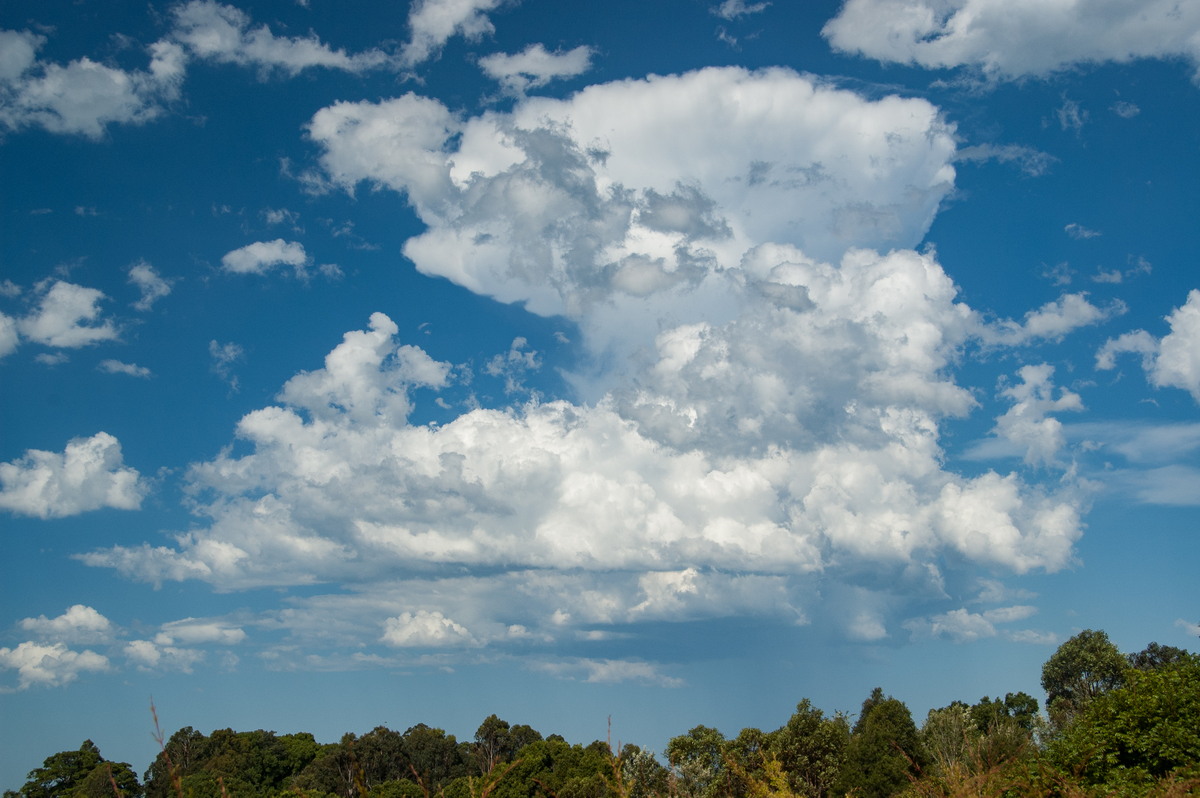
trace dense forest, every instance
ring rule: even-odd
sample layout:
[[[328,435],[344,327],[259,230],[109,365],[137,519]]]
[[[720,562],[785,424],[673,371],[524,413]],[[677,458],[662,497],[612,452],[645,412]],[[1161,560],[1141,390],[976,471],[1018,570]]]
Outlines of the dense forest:
[[[108,762],[89,739],[77,750],[52,754],[10,798],[378,798],[789,798],[793,796],[1178,796],[1200,794],[1200,655],[1154,643],[1138,653],[1122,654],[1102,631],[1085,630],[1061,645],[1042,667],[1045,709],[1024,692],[932,709],[919,727],[904,703],[874,688],[856,715],[826,715],[804,698],[784,726],[768,732],[748,727],[730,739],[714,728],[699,726],[671,739],[661,757],[631,744],[615,750],[604,740],[581,745],[491,716],[482,721],[473,740],[461,741],[437,728],[418,724],[401,733],[383,726],[324,745],[307,733],[279,735],[269,731],[216,730],[207,735],[188,726],[160,739],[161,751],[140,781],[128,763]]]

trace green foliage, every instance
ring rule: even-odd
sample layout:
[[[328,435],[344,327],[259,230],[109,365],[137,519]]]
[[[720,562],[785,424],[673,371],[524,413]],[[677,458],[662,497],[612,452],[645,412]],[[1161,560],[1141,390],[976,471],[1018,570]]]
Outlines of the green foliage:
[[[849,793],[870,798],[894,795],[907,786],[920,771],[924,759],[917,730],[907,706],[890,696],[886,697],[878,686],[864,703],[846,748],[845,761],[836,784],[839,793]]]
[[[1172,774],[1200,777],[1200,658],[1187,656],[1176,664],[1145,670],[1134,670],[1127,675],[1125,684],[1093,700],[1065,732],[1055,739],[1050,750],[1050,758],[1061,770],[1076,774],[1087,784],[1100,785],[1118,792],[1142,791],[1153,781]]]
[[[1062,644],[1043,666],[1041,684],[1047,695],[1047,707],[1053,724],[1059,729],[1065,728],[1077,714],[1083,711],[1091,700],[1121,685],[1124,681],[1129,668],[1127,661],[1103,631],[1084,630]]]
[[[103,758],[98,747],[90,739],[84,741],[78,750],[59,752],[45,759],[42,766],[27,774],[27,782],[19,791],[5,793],[20,798],[111,798],[118,794],[124,798],[133,798],[141,795],[142,789],[135,774],[127,763],[113,763]]]
[[[802,699],[785,725],[771,734],[767,740],[766,752],[768,757],[777,761],[791,791],[799,796],[821,796],[827,793],[842,769],[850,739],[850,729],[846,717],[840,714],[828,718],[807,699]]]
[[[616,755],[603,740],[580,746],[489,715],[470,741],[460,742],[440,729],[417,723],[401,734],[383,726],[323,746],[309,733],[278,735],[270,731],[215,730],[207,736],[187,726],[172,734],[146,773],[144,791],[127,764],[107,762],[93,743],[48,757],[19,791],[6,791],[3,798],[182,798],[824,798],[828,796],[1059,796],[1063,798],[1154,796],[1161,798],[1200,794],[1200,658],[1181,649],[1152,643],[1136,654],[1122,655],[1103,632],[1086,630],[1060,646],[1042,668],[1042,682],[1050,700],[1051,735],[1033,697],[1019,692],[931,709],[919,733],[905,704],[875,688],[852,726],[841,712],[828,717],[804,698],[784,725],[770,733],[749,727],[730,740],[714,727],[698,726],[668,742],[665,767],[653,753],[628,744]]]
[[[675,777],[675,793],[686,798],[714,798],[728,788],[725,764],[726,739],[717,729],[701,725],[693,728],[685,734],[670,739],[665,752]]]

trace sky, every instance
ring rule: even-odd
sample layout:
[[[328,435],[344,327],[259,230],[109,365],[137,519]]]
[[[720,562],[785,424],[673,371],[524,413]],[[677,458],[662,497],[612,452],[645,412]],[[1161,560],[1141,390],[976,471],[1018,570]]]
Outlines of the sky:
[[[1040,664],[1080,629],[1103,629],[1127,653],[1150,643],[1200,647],[1200,286],[1195,242],[1200,191],[1200,5],[1163,0],[846,0],[615,0],[605,3],[498,0],[179,2],[8,0],[0,7],[0,705],[0,786],[14,790],[45,757],[93,738],[105,756],[143,771],[155,754],[153,705],[163,729],[312,731],[324,743],[383,724],[401,731],[421,721],[468,740],[488,714],[584,743],[607,736],[657,751],[693,726],[778,728],[805,697],[825,711],[854,713],[876,685],[905,702],[919,723],[930,708],[1023,690],[1041,699]]]

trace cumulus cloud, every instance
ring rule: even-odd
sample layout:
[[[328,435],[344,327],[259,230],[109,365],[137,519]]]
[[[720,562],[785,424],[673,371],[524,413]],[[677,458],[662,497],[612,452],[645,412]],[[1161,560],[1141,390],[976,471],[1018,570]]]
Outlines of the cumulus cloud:
[[[45,62],[37,58],[37,52],[45,43],[45,37],[25,31],[0,30],[0,111],[0,126],[13,130],[37,125],[51,132],[77,134],[93,138],[100,138],[109,124],[141,124],[162,113],[164,104],[177,97],[184,70],[185,57],[179,45],[165,41],[157,42],[149,47],[150,62],[147,70],[126,70],[93,61],[85,56],[64,65]]]
[[[404,47],[401,54],[402,61],[409,66],[414,66],[438,55],[447,41],[454,36],[462,36],[470,40],[477,40],[494,32],[494,27],[486,14],[501,5],[502,0],[416,0],[411,7],[408,20],[411,33],[410,41]]]
[[[359,72],[387,65],[392,58],[376,48],[352,55],[323,43],[312,32],[306,37],[278,37],[265,24],[254,28],[248,14],[234,7],[209,0],[192,0],[175,8],[173,37],[182,44],[196,57],[243,66],[256,66],[265,71],[278,70],[294,76],[307,68],[318,67]]]
[[[151,640],[133,640],[125,644],[122,651],[126,660],[140,671],[178,671],[191,674],[194,666],[205,658],[205,652],[199,650],[182,648],[168,645],[163,645]]]
[[[986,342],[1006,346],[1020,346],[1041,341],[1060,341],[1074,330],[1101,322],[1122,314],[1126,311],[1126,306],[1118,299],[1103,307],[1092,304],[1084,293],[1063,294],[1059,299],[1047,303],[1035,310],[1028,311],[1021,323],[1014,320],[1004,320],[988,327],[983,337]]]
[[[997,636],[1000,632],[995,625],[1017,622],[1036,614],[1037,609],[1026,604],[989,610],[981,613],[975,613],[962,608],[923,619],[915,619],[905,622],[904,626],[916,637],[947,638],[959,644]],[[1028,641],[1029,631],[1008,632],[1009,638]]]
[[[29,515],[45,519],[66,517],[101,508],[138,509],[148,489],[139,472],[124,464],[120,445],[116,438],[103,431],[88,438],[77,438],[68,443],[63,453],[29,450],[18,460],[0,464],[0,507],[21,515]]]
[[[1025,463],[1037,465],[1054,465],[1057,461],[1058,453],[1066,443],[1062,422],[1048,414],[1058,412],[1083,410],[1081,396],[1066,389],[1059,389],[1058,396],[1054,397],[1053,367],[1047,364],[1023,366],[1018,372],[1021,382],[1001,389],[1000,396],[1013,400],[1013,406],[999,418],[993,431],[997,436],[1024,450]]]
[[[439,611],[418,610],[416,613],[406,612],[385,621],[381,641],[391,646],[400,647],[439,647],[474,644],[475,640],[467,629],[460,624],[445,616]]]
[[[488,77],[497,81],[505,92],[517,96],[524,95],[528,90],[544,86],[552,80],[579,76],[590,69],[593,50],[584,45],[565,52],[560,51],[548,52],[540,42],[528,46],[518,54],[495,53],[479,59],[479,66]]]
[[[1157,387],[1174,387],[1186,390],[1200,403],[1200,290],[1192,289],[1184,305],[1173,310],[1166,318],[1170,332],[1159,340],[1144,330],[1137,330],[1107,341],[1096,354],[1096,368],[1103,370],[1115,369],[1117,355],[1125,353],[1141,354],[1142,366],[1151,384]]]
[[[353,191],[360,183],[402,192],[428,228],[404,247],[418,268],[491,297],[574,319],[591,362],[571,378],[580,398],[468,411],[438,426],[413,424],[413,409],[451,388],[452,367],[400,338],[396,323],[379,312],[335,346],[320,367],[294,375],[270,404],[245,415],[236,427],[238,444],[187,472],[198,525],[161,545],[117,546],[84,554],[83,561],[150,582],[197,579],[225,589],[335,583],[347,589],[298,599],[273,618],[298,641],[386,646],[390,657],[508,645],[535,647],[559,640],[598,644],[631,623],[757,616],[794,624],[835,616],[852,639],[883,639],[907,599],[944,596],[946,568],[1052,572],[1071,563],[1083,504],[1070,478],[1050,488],[1031,486],[1016,472],[955,473],[939,443],[943,423],[976,408],[971,389],[955,380],[956,364],[977,346],[1035,345],[1112,314],[1072,294],[1014,321],[993,322],[964,303],[933,251],[913,252],[954,181],[954,132],[923,99],[871,99],[783,70],[706,69],[699,72],[592,86],[567,99],[521,98],[511,110],[464,117],[415,93],[379,102],[339,103],[315,113],[307,132],[321,149],[319,181]],[[598,656],[579,660],[566,675],[659,679],[657,666]],[[513,381],[538,362],[526,341],[484,368]],[[1056,401],[1030,388],[1013,402]],[[823,595],[851,597],[832,612]]]
[[[1108,62],[1124,63],[1141,58],[1183,58],[1200,65],[1200,8],[1170,0],[1148,0],[1134,4],[1067,0],[1015,5],[1005,0],[847,0],[837,16],[826,24],[822,32],[834,49],[884,61],[938,68],[972,67],[992,80],[1011,80],[1027,77],[1041,77],[1082,64]]]
[[[110,641],[115,631],[113,624],[93,608],[82,604],[77,604],[68,608],[62,615],[52,618],[42,615],[35,618],[25,618],[18,624],[21,628],[42,638],[58,642],[72,644],[84,644]]]
[[[133,305],[136,310],[148,312],[157,301],[169,295],[172,289],[172,282],[160,276],[151,264],[145,261],[139,261],[130,267],[128,272],[129,282],[139,289],[141,296]]]
[[[33,342],[53,347],[76,348],[116,339],[118,332],[114,322],[101,318],[100,303],[107,297],[99,290],[59,280],[52,282],[46,281],[38,285],[39,303],[37,308],[17,321],[17,329],[23,337]]]
[[[669,312],[684,320],[720,314],[721,296],[704,294],[705,278],[717,271],[737,268],[744,252],[763,240],[795,244],[812,257],[837,260],[854,244],[884,249],[917,244],[953,182],[954,137],[933,106],[922,100],[890,97],[874,102],[782,69],[755,72],[714,68],[691,73],[590,86],[569,99],[526,98],[510,112],[460,119],[438,102],[411,94],[379,103],[339,103],[315,114],[308,133],[324,150],[321,161],[328,180],[349,189],[362,181],[403,191],[430,229],[406,242],[405,253],[421,270],[506,302],[521,302],[534,313],[567,315],[593,324],[589,341],[600,349],[601,325],[613,336],[653,336],[657,318]]]
[[[295,271],[296,276],[302,278],[307,275],[307,267],[310,261],[302,245],[297,242],[287,242],[280,238],[270,241],[256,242],[226,253],[222,258],[222,268],[228,272],[240,274],[265,274],[277,266],[291,266]]]
[[[26,640],[14,648],[0,647],[0,667],[17,671],[18,679],[17,690],[23,690],[32,687],[53,687],[65,685],[77,679],[81,673],[89,671],[106,671],[109,667],[108,658],[90,650],[78,651],[70,649],[63,643],[44,644]]]

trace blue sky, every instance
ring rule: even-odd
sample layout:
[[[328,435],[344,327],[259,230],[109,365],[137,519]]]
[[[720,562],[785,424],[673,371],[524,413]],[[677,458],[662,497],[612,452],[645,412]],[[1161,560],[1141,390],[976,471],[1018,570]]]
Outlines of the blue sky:
[[[1001,0],[589,3],[471,0],[126,4],[13,0],[0,9],[0,259],[0,569],[0,700],[4,787],[14,789],[45,756],[93,738],[106,756],[144,768],[153,755],[151,699],[165,728],[311,730],[320,738],[426,722],[468,739],[488,713],[585,743],[606,734],[656,750],[693,726],[777,728],[804,696],[827,711],[854,711],[875,685],[907,702],[919,721],[931,706],[1038,687],[1041,662],[1079,629],[1102,628],[1127,652],[1154,642],[1195,648],[1200,550],[1200,301],[1194,234],[1200,203],[1200,7],[1169,2],[1005,4]]]

